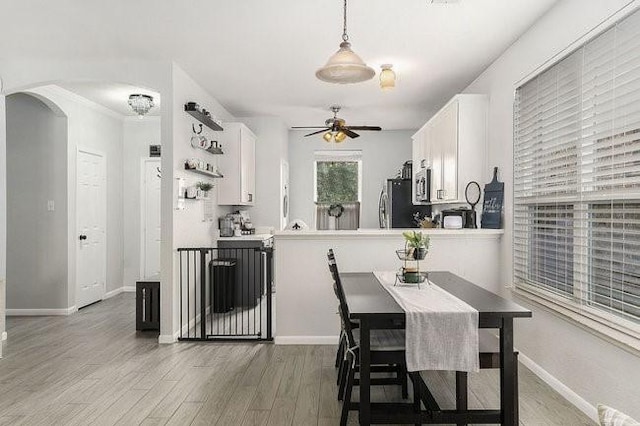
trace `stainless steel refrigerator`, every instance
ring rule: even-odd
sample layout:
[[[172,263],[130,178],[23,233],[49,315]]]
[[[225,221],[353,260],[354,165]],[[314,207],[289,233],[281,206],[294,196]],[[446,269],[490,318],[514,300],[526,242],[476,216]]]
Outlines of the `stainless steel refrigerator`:
[[[417,228],[418,224],[414,217],[418,214],[420,218],[431,217],[431,205],[413,205],[412,200],[412,179],[388,179],[385,183],[383,190],[381,191],[379,203],[379,220],[380,228]]]

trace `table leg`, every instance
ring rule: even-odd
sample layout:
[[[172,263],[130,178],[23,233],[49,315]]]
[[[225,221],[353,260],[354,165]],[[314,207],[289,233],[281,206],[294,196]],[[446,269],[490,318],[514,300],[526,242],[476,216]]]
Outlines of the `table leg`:
[[[359,415],[360,425],[371,425],[370,383],[371,381],[370,372],[370,325],[368,319],[362,318],[360,322],[360,381],[359,390],[360,394]]]
[[[500,388],[502,425],[513,426],[518,424],[516,404],[518,404],[517,395],[514,391],[516,382],[515,378],[516,372],[513,353],[513,318],[507,317],[502,320],[502,326],[500,329],[500,361],[501,365],[500,372]]]

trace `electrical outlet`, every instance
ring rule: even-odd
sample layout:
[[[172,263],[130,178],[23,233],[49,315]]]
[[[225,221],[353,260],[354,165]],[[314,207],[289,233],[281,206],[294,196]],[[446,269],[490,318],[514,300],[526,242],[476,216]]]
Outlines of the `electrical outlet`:
[[[52,212],[55,210],[55,204],[54,200],[48,200],[47,203],[47,211]]]

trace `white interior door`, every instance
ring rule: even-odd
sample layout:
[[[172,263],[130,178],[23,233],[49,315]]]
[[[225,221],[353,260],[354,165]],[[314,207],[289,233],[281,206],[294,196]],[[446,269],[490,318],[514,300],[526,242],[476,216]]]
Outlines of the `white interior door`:
[[[77,279],[76,306],[80,308],[100,300],[104,297],[106,284],[106,162],[105,156],[96,153],[79,150],[77,156],[77,189],[76,193],[77,234]]]
[[[142,261],[142,278],[149,278],[160,274],[161,218],[160,208],[161,194],[161,175],[160,168],[161,162],[158,158],[151,160],[145,160],[143,164],[143,169],[142,220],[141,228],[142,232],[142,253],[141,257]]]

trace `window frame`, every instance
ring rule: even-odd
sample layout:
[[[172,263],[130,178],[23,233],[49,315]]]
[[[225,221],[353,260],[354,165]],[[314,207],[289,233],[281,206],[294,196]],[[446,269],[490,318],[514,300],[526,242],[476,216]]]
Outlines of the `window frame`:
[[[362,203],[363,171],[362,155],[360,151],[317,151],[314,153],[313,172],[313,201],[315,205],[318,201],[317,172],[318,162],[353,162],[357,163],[358,171],[358,197],[357,202]]]
[[[592,280],[573,279],[573,293],[564,295],[527,282],[522,278],[516,278],[516,247],[518,243],[515,227],[519,208],[525,208],[538,205],[544,205],[545,201],[525,201],[516,188],[515,172],[512,190],[513,207],[511,211],[511,223],[512,227],[511,244],[512,263],[511,268],[511,290],[513,294],[567,320],[615,345],[636,355],[640,355],[640,323],[607,311],[607,309],[590,305],[595,302],[591,292]],[[591,247],[584,249],[578,246],[576,240],[583,238],[588,240],[591,232],[593,219],[589,217],[591,204],[598,203],[593,199],[578,198],[573,200],[557,201],[556,204],[564,204],[573,206],[575,216],[572,223],[574,235],[573,248],[573,277],[583,273],[588,276],[592,267]],[[640,13],[640,9],[633,9],[625,13],[612,18],[606,25],[602,25],[595,34],[591,33],[575,43],[515,84],[513,94],[512,133],[513,141],[512,170],[516,171],[516,146],[517,136],[516,115],[518,99],[518,89],[542,74],[621,22],[635,12]],[[612,193],[609,198],[601,200],[612,204],[637,201],[640,197],[631,197]],[[585,165],[578,163],[576,170],[580,174],[584,173]],[[527,240],[535,232],[532,227],[527,227]],[[583,150],[579,141],[578,150]],[[581,223],[588,226],[581,227]]]

